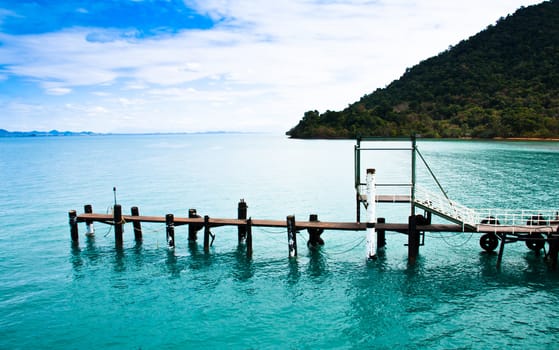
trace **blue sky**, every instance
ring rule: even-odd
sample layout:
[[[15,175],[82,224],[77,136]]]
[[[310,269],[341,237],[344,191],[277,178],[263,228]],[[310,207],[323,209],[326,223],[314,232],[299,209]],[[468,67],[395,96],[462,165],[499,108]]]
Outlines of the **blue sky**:
[[[406,69],[473,35],[519,8],[542,2],[525,0],[383,0],[105,0],[101,1],[87,0],[0,0],[0,128],[11,130],[86,130],[100,132],[191,132],[223,130],[284,132],[296,124],[307,110],[338,110],[400,77]]]

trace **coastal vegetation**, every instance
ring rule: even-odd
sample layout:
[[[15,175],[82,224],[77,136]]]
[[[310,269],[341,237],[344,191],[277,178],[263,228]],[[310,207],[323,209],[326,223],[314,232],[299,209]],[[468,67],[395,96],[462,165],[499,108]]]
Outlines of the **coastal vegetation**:
[[[320,113],[316,110],[307,111],[298,124],[286,133],[293,138],[353,138],[359,136],[375,136],[392,137],[419,134],[424,137],[443,138],[461,138],[465,137],[484,138],[559,138],[559,0],[552,0],[536,5],[522,8],[479,33],[439,54],[407,69],[401,77],[385,87],[364,96],[341,111],[327,111]]]

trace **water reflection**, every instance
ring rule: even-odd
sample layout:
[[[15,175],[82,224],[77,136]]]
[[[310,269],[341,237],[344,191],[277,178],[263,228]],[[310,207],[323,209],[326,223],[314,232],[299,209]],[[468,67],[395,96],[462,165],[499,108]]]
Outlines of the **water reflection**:
[[[175,253],[175,249],[167,248],[165,264],[167,272],[169,273],[171,277],[176,278],[180,277],[180,274],[182,270],[182,268],[178,263],[178,258]]]
[[[290,285],[294,285],[298,283],[301,277],[301,275],[297,258],[289,258],[288,263],[288,267],[287,284]]]
[[[187,264],[189,268],[195,270],[206,269],[212,266],[213,262],[212,256],[205,252],[200,250],[196,241],[188,242],[188,250],[190,254],[189,259],[187,259]]]
[[[97,249],[95,245],[95,236],[86,236],[85,245],[82,249],[79,244],[72,242],[71,245],[71,252],[70,259],[73,267],[74,273],[74,278],[79,278],[83,277],[83,268],[88,265],[96,265],[100,258],[100,254]]]
[[[113,269],[115,272],[120,273],[126,271],[126,266],[125,259],[126,257],[124,248],[120,247],[116,247],[114,252]]]
[[[326,277],[329,275],[328,262],[328,258],[323,254],[322,247],[319,247],[310,249],[308,254],[309,258],[307,269],[308,274],[312,277],[318,278],[321,277]]]
[[[135,266],[140,268],[143,266],[144,262],[144,250],[141,242],[139,242],[131,249],[132,251],[132,255],[133,261]]]
[[[234,253],[234,257],[235,261],[233,268],[232,274],[235,280],[238,281],[243,282],[248,280],[254,276],[254,267],[252,259],[246,256],[246,246],[239,245]]]

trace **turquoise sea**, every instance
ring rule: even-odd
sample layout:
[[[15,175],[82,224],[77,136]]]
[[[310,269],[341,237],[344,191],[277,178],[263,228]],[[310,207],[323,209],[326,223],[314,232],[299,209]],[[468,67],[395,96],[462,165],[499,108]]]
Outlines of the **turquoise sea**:
[[[187,226],[176,227],[176,250],[166,248],[164,224],[144,224],[144,244],[135,245],[131,224],[125,225],[124,247],[116,250],[111,227],[97,223],[95,238],[85,238],[85,226],[80,224],[80,247],[72,247],[67,212],[91,204],[95,212],[106,213],[114,203],[113,186],[125,213],[137,205],[141,214],[186,216],[190,207],[209,217],[235,218],[239,199],[246,200],[251,218],[283,220],[289,214],[306,221],[310,214],[318,214],[321,221],[355,221],[353,141],[294,141],[279,135],[249,134],[199,134],[184,135],[0,138],[0,349],[425,349],[557,349],[559,340],[559,271],[551,271],[543,261],[521,243],[507,245],[501,269],[495,267],[497,255],[481,252],[478,234],[427,234],[416,265],[407,264],[407,236],[388,232],[386,248],[376,261],[365,261],[365,232],[324,232],[325,246],[314,252],[306,248],[306,231],[298,234],[299,257],[290,260],[285,230],[253,228],[254,258],[247,260],[244,246],[238,246],[236,227],[213,228],[216,238],[209,254],[203,253],[201,233],[196,245],[187,244]],[[559,209],[559,142],[433,141],[419,139],[419,149],[451,198],[470,207]],[[409,174],[409,152],[382,153],[363,157],[364,167],[377,168],[379,181],[404,181]],[[407,222],[408,205],[382,205],[377,212],[389,222]],[[418,169],[418,181],[433,187],[425,170]]]

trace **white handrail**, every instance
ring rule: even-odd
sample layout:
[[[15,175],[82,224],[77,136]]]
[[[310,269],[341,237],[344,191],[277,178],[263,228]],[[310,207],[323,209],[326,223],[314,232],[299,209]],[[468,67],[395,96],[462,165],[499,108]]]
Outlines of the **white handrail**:
[[[420,186],[415,186],[415,203],[429,209],[434,213],[450,218],[463,224],[474,226],[481,224],[499,226],[550,226],[559,224],[559,210],[538,210],[516,209],[475,209],[469,208],[442,195],[431,192]]]

